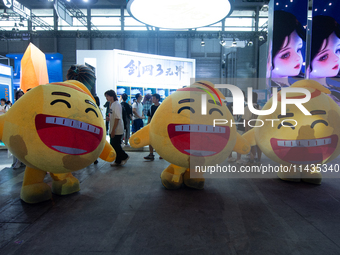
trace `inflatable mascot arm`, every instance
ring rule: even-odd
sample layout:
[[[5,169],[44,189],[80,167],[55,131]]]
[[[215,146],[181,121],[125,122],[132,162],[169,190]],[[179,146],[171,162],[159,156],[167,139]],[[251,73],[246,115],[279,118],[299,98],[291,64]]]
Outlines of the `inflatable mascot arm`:
[[[21,195],[21,199],[28,203],[36,203],[51,199],[51,188],[43,181],[47,171],[53,179],[52,186],[52,192],[59,195],[65,195],[79,191],[79,181],[70,173],[88,166],[100,156],[103,160],[111,162],[115,159],[116,155],[114,150],[106,140],[104,121],[94,99],[87,88],[80,82],[71,80],[64,82],[41,85],[30,90],[15,103],[6,114],[0,115],[0,138],[17,158],[26,165]]]
[[[316,184],[320,184],[322,179],[321,173],[313,168],[316,164],[323,164],[328,162],[337,157],[340,152],[340,145],[339,141],[340,129],[339,121],[340,117],[340,107],[326,94],[330,94],[329,90],[317,82],[312,80],[302,80],[294,83],[291,87],[304,88],[310,91],[311,95],[311,99],[302,105],[312,114],[306,115],[294,104],[288,104],[286,110],[286,115],[281,115],[281,92],[278,93],[278,107],[272,114],[257,117],[265,124],[261,127],[256,127],[242,136],[252,145],[257,144],[266,156],[276,162],[286,166],[296,165],[296,168],[292,167],[290,172],[283,171],[278,173],[279,178],[290,181],[303,181]],[[305,94],[289,92],[286,98],[293,99],[303,98]],[[272,104],[272,97],[263,108],[263,110],[269,109]],[[272,122],[265,119],[276,120]],[[293,170],[298,168],[298,171]]]
[[[188,87],[179,89],[165,100],[158,108],[149,124],[131,136],[129,142],[132,147],[142,147],[146,145],[151,144],[158,154],[172,164],[161,173],[162,184],[169,189],[175,189],[180,187],[183,183],[187,186],[192,188],[201,189],[204,187],[204,179],[202,175],[193,177],[193,171],[190,171],[193,165],[215,165],[222,162],[226,159],[233,149],[240,153],[245,154],[249,152],[250,147],[246,140],[237,135],[236,126],[230,126],[230,120],[233,118],[226,105],[222,103],[221,98],[224,98],[221,92],[213,87],[215,85],[207,81],[200,81],[195,83]],[[229,123],[214,126],[214,119],[226,119]],[[206,114],[201,113],[202,104],[206,104]],[[206,95],[206,102],[202,102],[202,94]]]

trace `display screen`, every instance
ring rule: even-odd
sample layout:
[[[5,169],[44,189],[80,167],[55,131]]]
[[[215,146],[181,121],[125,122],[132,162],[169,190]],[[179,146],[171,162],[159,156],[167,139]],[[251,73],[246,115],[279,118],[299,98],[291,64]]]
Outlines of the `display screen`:
[[[143,88],[141,87],[131,87],[130,95],[133,96],[137,94],[137,93],[141,93],[139,94],[143,95]]]
[[[306,32],[308,16],[308,0],[290,1],[292,0],[280,0],[273,3],[274,8],[270,8],[269,17],[269,21],[272,26],[272,32],[269,38],[269,53],[267,67],[267,78],[271,78],[267,85],[269,92],[272,87],[277,87],[279,91],[283,87],[288,87],[296,81],[305,77],[306,45]]]
[[[175,89],[170,89],[170,95],[178,90]]]
[[[320,0],[313,0],[312,22],[311,39],[310,62],[308,66],[308,77],[319,82],[320,83],[331,91],[330,97],[340,106],[340,77],[339,73],[340,67],[340,17],[338,11],[340,7],[340,1],[334,1],[330,4],[328,1]]]
[[[155,93],[158,93],[162,99],[167,98],[165,97],[169,96],[169,89],[157,89],[157,92]]]
[[[117,86],[117,94],[120,95],[124,94],[125,93],[128,95],[130,95],[130,87],[126,86]]]
[[[144,95],[151,94],[152,95],[156,93],[156,89],[154,88],[144,88]]]

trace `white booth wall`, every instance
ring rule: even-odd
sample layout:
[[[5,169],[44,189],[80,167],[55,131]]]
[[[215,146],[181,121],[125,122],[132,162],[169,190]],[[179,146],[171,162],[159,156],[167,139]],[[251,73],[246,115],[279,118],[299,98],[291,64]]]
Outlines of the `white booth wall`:
[[[124,87],[130,91],[135,86],[141,87],[142,91],[147,88],[164,89],[167,91],[167,96],[180,87],[187,86],[191,83],[190,79],[195,77],[195,59],[181,58],[164,56],[127,51],[117,50],[77,50],[77,64],[88,64],[95,67],[96,79],[96,93],[100,100],[101,108],[106,101],[104,94],[106,90],[114,89],[118,95],[117,87],[120,86],[120,90]],[[139,76],[134,72],[135,68],[139,68],[143,63],[144,67]],[[131,97],[132,92],[126,93]],[[148,75],[144,74],[145,70]],[[105,117],[105,109],[103,113]],[[152,69],[147,69],[148,66]],[[142,96],[145,93],[141,92]],[[137,63],[131,65],[131,63]]]

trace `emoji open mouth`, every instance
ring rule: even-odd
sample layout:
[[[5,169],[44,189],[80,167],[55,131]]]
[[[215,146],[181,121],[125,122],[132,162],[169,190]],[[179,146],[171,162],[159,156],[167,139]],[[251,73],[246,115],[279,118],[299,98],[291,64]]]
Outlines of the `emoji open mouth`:
[[[328,137],[316,139],[304,140],[291,140],[277,139],[273,138],[270,140],[272,148],[276,155],[281,159],[290,163],[297,164],[310,164],[317,163],[321,162],[331,156],[337,147],[338,139],[338,135],[333,135]]]
[[[230,127],[226,126],[217,126],[197,124],[168,124],[168,134],[171,141],[175,148],[184,154],[202,157],[215,155],[223,150],[228,142],[230,134]]]
[[[92,152],[97,148],[101,141],[103,134],[103,129],[100,127],[85,123],[77,120],[54,116],[39,114],[35,117],[35,121],[37,132],[41,140],[45,145],[54,150],[62,153],[74,155],[80,155]]]

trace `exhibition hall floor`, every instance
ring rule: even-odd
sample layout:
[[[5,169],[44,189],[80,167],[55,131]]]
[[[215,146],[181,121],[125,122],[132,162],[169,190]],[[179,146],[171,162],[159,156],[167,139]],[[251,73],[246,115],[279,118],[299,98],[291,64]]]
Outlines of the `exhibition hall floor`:
[[[334,178],[324,179],[321,185],[286,182],[277,178],[255,179],[244,178],[240,179],[228,178],[206,179],[204,190],[195,190],[184,187],[177,190],[167,190],[161,185],[160,174],[168,164],[165,160],[156,159],[150,163],[142,159],[148,152],[128,152],[131,159],[122,167],[111,167],[109,163],[99,160],[99,164],[90,166],[73,174],[80,180],[81,192],[66,196],[53,195],[53,200],[33,205],[22,202],[19,197],[24,173],[24,167],[14,170],[10,167],[12,159],[8,158],[6,149],[0,151],[0,254],[8,255],[12,254],[47,255],[60,254],[64,255],[123,254],[259,254],[340,254],[340,179]],[[45,181],[50,184],[51,178],[47,175]],[[263,157],[264,162],[270,159]]]

